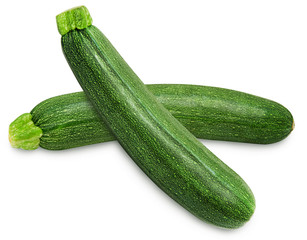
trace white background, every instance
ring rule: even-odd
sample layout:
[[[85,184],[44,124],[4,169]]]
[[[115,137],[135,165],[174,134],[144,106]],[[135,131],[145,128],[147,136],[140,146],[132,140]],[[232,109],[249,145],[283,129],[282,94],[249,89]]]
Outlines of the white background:
[[[153,1],[120,0],[104,1],[33,1],[12,1],[2,2],[0,16],[1,28],[0,49],[1,73],[0,176],[0,240],[117,239],[277,239],[284,237],[295,239],[306,239],[307,208],[306,187],[307,180],[306,129],[307,30],[307,1],[264,0],[250,1],[227,0],[201,1],[192,0],[184,1],[157,0]],[[108,38],[145,83],[188,83],[229,88],[254,94],[277,101],[289,109],[294,116],[296,127],[292,134],[282,142],[270,145],[259,145],[201,140],[205,145],[245,179],[255,194],[257,207],[254,216],[245,226],[236,230],[224,230],[198,220],[168,197],[143,174],[116,142],[112,142],[63,151],[49,151],[41,149],[26,151],[11,148],[8,141],[8,125],[19,115],[30,110],[41,101],[53,96],[81,90],[62,54],[59,35],[56,28],[55,16],[65,10],[79,5],[87,6],[93,18],[93,22]]]

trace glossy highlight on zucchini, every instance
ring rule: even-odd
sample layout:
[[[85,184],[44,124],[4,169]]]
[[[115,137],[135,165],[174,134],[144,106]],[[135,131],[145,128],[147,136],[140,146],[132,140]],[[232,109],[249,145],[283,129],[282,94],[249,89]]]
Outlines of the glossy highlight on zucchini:
[[[228,228],[238,228],[251,218],[255,208],[255,200],[252,192],[242,178],[225,164],[201,143],[157,100],[119,54],[105,36],[95,26],[91,25],[81,29],[74,29],[61,36],[62,49],[68,63],[79,83],[101,118],[112,132],[118,141],[132,159],[157,186],[182,206],[199,218],[218,226]],[[85,6],[74,9],[74,15],[87,17]],[[67,25],[72,22],[67,20]]]
[[[266,144],[278,142],[288,136],[292,130],[293,126],[293,118],[290,112],[282,105],[273,101],[238,91],[221,88],[195,85],[175,84],[153,84],[146,87],[153,93],[158,101],[197,138],[262,144]],[[53,150],[61,150],[93,144],[116,140],[116,138],[103,122],[100,119],[96,111],[83,92],[77,92],[54,97],[45,100],[35,106],[30,113],[34,125],[42,130],[42,134],[37,138],[33,138],[30,134],[28,139],[23,136],[23,141],[17,141],[11,140],[13,147],[33,150],[39,146],[46,149]],[[24,134],[23,124],[18,127],[10,128],[10,135],[17,137],[20,134]],[[29,123],[25,120],[24,125]],[[32,139],[33,144],[30,144]]]

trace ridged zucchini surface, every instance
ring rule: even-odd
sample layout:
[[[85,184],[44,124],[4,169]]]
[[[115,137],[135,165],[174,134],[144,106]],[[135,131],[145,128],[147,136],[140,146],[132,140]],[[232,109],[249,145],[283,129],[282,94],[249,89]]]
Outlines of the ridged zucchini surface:
[[[95,26],[91,25],[91,19],[85,6],[61,13],[57,18],[59,31],[62,36],[61,41],[62,49],[68,63],[81,86],[101,118],[112,132],[120,144],[134,161],[163,191],[193,214],[201,219],[221,227],[236,228],[241,226],[250,219],[254,211],[255,203],[254,197],[250,189],[240,176],[225,164],[201,143],[164,107],[148,89],[119,54],[108,40]]]
[[[205,139],[219,140],[252,143],[265,144],[277,142],[285,138],[292,131],[293,125],[293,118],[290,112],[280,104],[273,101],[242,92],[221,88],[205,86],[172,84],[153,84],[146,86],[155,96],[158,101],[194,135],[198,138]],[[42,148],[53,150],[60,150],[65,149],[109,141],[116,140],[114,135],[100,119],[96,111],[83,92],[77,92],[54,97],[44,100],[33,108],[31,112],[32,120],[35,126],[40,128],[42,132],[39,139],[33,139],[31,134],[25,141],[26,145],[20,142],[18,147],[34,149],[28,142],[32,138],[33,145],[38,146],[37,141]],[[23,128],[17,129],[12,134],[18,137],[17,131],[24,132]]]

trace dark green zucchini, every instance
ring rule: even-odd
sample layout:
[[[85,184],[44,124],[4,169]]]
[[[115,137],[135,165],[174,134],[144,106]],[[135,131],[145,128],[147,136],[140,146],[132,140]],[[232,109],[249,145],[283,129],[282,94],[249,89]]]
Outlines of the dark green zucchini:
[[[264,144],[273,143],[282,140],[291,132],[293,124],[293,118],[290,112],[283,106],[273,101],[237,91],[214,87],[192,85],[160,84],[146,86],[155,96],[158,101],[164,105],[170,112],[175,117],[193,134],[198,138]],[[25,132],[24,126],[32,119],[26,117],[26,123],[19,124],[19,128],[14,128],[14,131],[10,131],[10,137],[15,147],[30,149],[40,146],[46,149],[55,150],[65,149],[114,140],[116,139],[111,132],[101,120],[83,92],[78,92],[59,96],[48,99],[35,106],[31,112],[34,125],[42,130],[42,135],[37,135],[39,139],[29,135],[33,144],[25,136],[22,141],[18,141],[18,137]]]
[[[163,106],[147,88],[123,59],[107,39],[95,26],[91,25],[91,19],[86,7],[79,7],[63,13],[57,16],[58,29],[62,36],[61,39],[62,49],[68,63],[81,86],[101,118],[110,129],[121,145],[138,166],[168,195],[200,219],[225,228],[238,228],[251,218],[255,208],[255,202],[253,194],[247,184],[231,169],[204,146]]]

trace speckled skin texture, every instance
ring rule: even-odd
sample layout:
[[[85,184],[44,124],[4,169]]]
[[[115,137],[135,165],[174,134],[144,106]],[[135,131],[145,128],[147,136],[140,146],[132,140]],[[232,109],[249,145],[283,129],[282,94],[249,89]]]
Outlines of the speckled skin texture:
[[[277,142],[285,138],[292,131],[293,119],[291,113],[283,106],[273,101],[237,91],[220,88],[204,86],[171,84],[154,84],[145,86],[153,93],[158,101],[162,103],[190,132],[198,138],[264,144]],[[115,140],[117,139],[102,121],[89,101],[83,92],[76,92],[47,99],[35,106],[31,112],[35,125],[39,127],[43,130],[43,134],[40,139],[40,146],[47,149],[54,150],[58,150]]]
[[[82,30],[75,30],[63,35],[61,41],[64,54],[70,66],[81,86],[102,119],[111,130],[121,145],[138,166],[168,195],[200,219],[225,228],[236,228],[248,221],[254,212],[255,204],[254,197],[250,189],[242,179],[196,139],[181,123],[172,116],[146,87],[100,31],[94,25]]]
[[[111,141],[116,139],[112,133],[102,121],[88,100],[83,92],[79,92],[75,93],[67,94],[48,99],[35,106],[31,111],[32,119],[35,125],[42,129],[43,133],[40,139],[40,146],[46,149],[53,150],[60,150],[72,148],[102,142]]]
[[[192,132],[207,139],[241,142],[265,144],[277,142],[288,136],[293,129],[294,124],[292,115],[285,107],[280,104],[270,100],[242,92],[226,89],[213,87],[209,87],[170,85],[163,87],[163,85],[158,85],[152,91],[158,100],[185,126]]]

